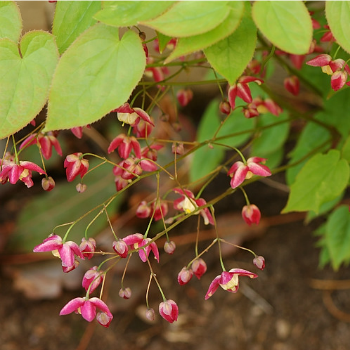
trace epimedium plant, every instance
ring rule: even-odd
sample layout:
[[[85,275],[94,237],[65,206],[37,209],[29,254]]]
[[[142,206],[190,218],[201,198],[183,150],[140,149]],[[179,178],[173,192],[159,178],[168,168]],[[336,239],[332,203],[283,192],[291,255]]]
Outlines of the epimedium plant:
[[[103,287],[107,272],[126,258],[119,296],[126,299],[131,298],[131,289],[123,287],[129,259],[136,253],[149,266],[150,278],[146,290],[147,318],[153,321],[155,314],[148,301],[149,288],[154,281],[163,299],[159,305],[159,314],[170,323],[178,319],[178,307],[175,301],[167,298],[156,276],[150,254],[159,262],[161,255],[157,243],[159,238],[166,236],[164,252],[176,256],[175,243],[171,239],[172,229],[196,214],[205,225],[217,226],[214,208],[217,201],[241,191],[247,203],[242,209],[242,218],[248,225],[260,223],[261,211],[249,199],[244,187],[254,181],[283,172],[290,190],[288,201],[282,212],[307,211],[307,220],[325,214],[325,223],[318,229],[321,267],[329,263],[336,269],[350,261],[350,215],[345,195],[349,182],[350,138],[348,62],[350,50],[349,31],[350,4],[345,2],[315,3],[291,2],[196,1],[138,2],[108,1],[56,2],[52,32],[34,31],[22,35],[21,15],[15,2],[3,1],[0,5],[0,137],[6,140],[1,162],[0,177],[2,184],[22,182],[28,187],[33,186],[33,171],[43,175],[42,186],[45,191],[57,191],[45,162],[52,157],[52,149],[65,158],[63,162],[68,182],[78,180],[76,197],[90,190],[85,181],[103,166],[107,166],[114,179],[115,191],[74,221],[56,226],[49,236],[35,246],[34,252],[51,252],[61,259],[63,272],[67,273],[78,267],[80,260],[108,256],[97,266],[93,266],[85,273],[82,283],[87,295],[72,300],[60,311],[62,316],[76,311],[89,322],[95,319],[106,328],[114,318],[103,298]],[[138,218],[148,220],[146,231],[118,237],[110,220],[110,207],[133,186],[147,179],[154,179],[156,186],[154,197],[140,202],[135,213]],[[203,251],[198,250],[198,236],[193,259],[178,273],[178,284],[187,284],[194,275],[199,279],[208,270],[204,259],[212,247],[218,246],[222,270],[209,286],[204,299],[211,297],[219,287],[234,293],[239,289],[239,276],[258,277],[256,273],[234,267],[227,271],[221,255],[221,244],[231,244],[218,235]],[[77,149],[75,153],[65,155],[61,147],[60,130],[70,130],[79,138],[107,115],[124,130],[113,136],[101,154],[90,153]],[[200,120],[195,140],[182,137],[179,110],[191,103],[196,93],[195,86],[215,85],[220,97],[209,104]],[[101,251],[89,230],[97,218],[105,216],[114,239],[109,251]],[[292,99],[301,93],[301,87],[321,101],[315,111],[299,112]],[[226,190],[210,200],[204,198],[206,187],[223,173],[228,175]],[[271,88],[270,79],[275,66],[284,69],[285,95]],[[92,215],[80,243],[74,242],[70,236],[81,220]],[[202,80],[183,82],[180,74],[184,71],[195,71],[200,69],[208,72]],[[42,164],[23,158],[23,151],[37,146]],[[177,170],[182,163],[189,165],[189,177],[185,183]],[[254,255],[253,264],[261,271],[265,266],[264,258],[245,248]],[[173,127],[163,138],[151,135],[168,125]],[[36,116],[46,106],[46,120],[37,124]],[[171,116],[163,103],[171,100]],[[100,285],[100,297],[90,297]],[[291,151],[286,154],[284,150],[287,141]]]

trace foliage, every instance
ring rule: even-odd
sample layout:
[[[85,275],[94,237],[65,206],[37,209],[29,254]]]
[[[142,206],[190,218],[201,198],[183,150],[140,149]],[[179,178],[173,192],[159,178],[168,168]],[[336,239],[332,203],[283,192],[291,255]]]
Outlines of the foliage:
[[[250,202],[243,187],[266,176],[283,173],[291,193],[282,214],[293,211],[307,212],[307,221],[323,214],[326,223],[318,229],[321,266],[329,263],[336,269],[350,261],[349,207],[346,196],[349,183],[350,141],[349,40],[350,6],[344,1],[320,3],[295,1],[280,2],[270,1],[243,2],[213,1],[130,2],[126,1],[57,1],[52,32],[36,31],[21,34],[23,21],[15,1],[2,1],[0,6],[0,136],[5,145],[0,168],[0,182],[10,186],[21,180],[28,188],[33,186],[34,172],[43,175],[42,188],[52,192],[27,206],[20,217],[19,232],[14,233],[8,248],[28,249],[28,244],[37,244],[35,252],[52,251],[61,258],[63,271],[68,272],[77,268],[79,259],[90,258],[99,253],[93,237],[104,225],[109,227],[114,240],[104,261],[84,278],[86,297],[73,299],[61,311],[62,315],[82,309],[82,316],[89,321],[95,318],[107,328],[113,317],[105,303],[90,295],[114,265],[137,252],[141,260],[148,263],[151,281],[155,282],[161,293],[160,315],[170,322],[176,321],[179,311],[176,302],[165,297],[149,259],[150,252],[159,262],[158,239],[165,236],[165,253],[174,254],[175,246],[171,239],[172,229],[194,215],[200,215],[205,224],[216,226],[215,204],[225,197],[241,191],[247,201],[241,213],[246,224],[258,224],[261,216],[259,208]],[[149,219],[145,232],[122,237],[114,229],[110,218],[132,186],[138,191],[138,184],[147,187],[152,182],[152,197],[142,198],[134,210],[139,219]],[[219,286],[230,292],[237,292],[239,277],[256,278],[257,274],[237,268],[226,271],[220,250],[220,262],[223,270],[210,285],[205,299],[211,297]],[[218,236],[207,248],[198,252],[198,239],[194,248],[194,259],[180,271],[178,280],[181,285],[188,283],[194,274],[199,279],[207,269],[202,256],[215,245],[230,244]],[[77,194],[70,184],[55,187],[52,153],[53,147],[59,156],[66,156],[59,166],[65,169],[68,182],[76,182]],[[209,201],[205,200],[205,190],[209,183],[217,181],[220,174],[228,175],[226,190]],[[91,152],[84,147],[71,151],[67,141],[71,132],[95,144]],[[203,111],[194,136],[186,107],[197,100],[196,110]],[[210,85],[217,89],[216,98],[207,102],[200,88]],[[301,108],[301,91],[312,97],[313,108]],[[80,246],[70,240],[85,228],[85,235]],[[284,79],[278,89],[274,88],[275,68]],[[264,259],[252,252],[257,269],[265,266]],[[42,214],[45,237],[35,231]],[[54,212],[53,235],[47,238],[51,216]],[[190,75],[186,81],[182,73],[203,72],[198,79]],[[127,287],[119,292],[124,298],[131,297]],[[27,151],[34,148],[39,154],[39,159]],[[180,170],[182,165],[190,169],[185,176]],[[154,311],[149,309],[145,317],[154,318]],[[64,232],[62,238],[56,232]],[[146,296],[148,306],[148,284]]]

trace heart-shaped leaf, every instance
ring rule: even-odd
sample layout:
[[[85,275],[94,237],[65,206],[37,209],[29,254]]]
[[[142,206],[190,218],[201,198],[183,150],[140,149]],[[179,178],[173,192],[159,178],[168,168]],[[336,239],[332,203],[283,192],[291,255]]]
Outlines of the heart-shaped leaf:
[[[19,9],[17,5],[14,1],[0,1],[0,38],[7,38],[12,40],[18,42],[22,29],[22,22],[21,15]]]
[[[95,15],[94,18],[105,24],[113,26],[122,27],[137,25],[141,21],[145,21],[153,19],[165,12],[170,7],[173,5],[174,1],[104,1],[104,8]]]
[[[58,53],[54,38],[51,34],[41,31],[34,31],[26,34],[22,39],[20,43],[20,47],[21,57],[16,43],[8,39],[0,39],[0,138],[6,137],[16,132],[28,124],[40,111],[46,102],[53,73],[58,61]]]
[[[79,35],[88,28],[98,22],[93,17],[101,8],[101,1],[58,1],[56,6],[52,32],[56,37],[57,45],[60,53],[62,54]]]
[[[140,22],[166,35],[173,37],[186,37],[204,33],[218,26],[228,16],[230,8],[227,5],[227,1],[179,1],[166,12],[162,15],[150,21],[142,21]]]
[[[289,53],[299,55],[306,54],[309,50],[311,44],[313,31],[311,17],[304,3],[300,1],[285,1],[281,2],[277,1],[256,1],[253,5],[252,12],[254,20],[257,26],[271,43],[283,50]]]
[[[90,124],[100,119],[112,110],[125,103],[142,76],[145,66],[145,56],[140,39],[136,33],[128,30],[119,41],[119,32],[117,28],[107,26],[103,24],[97,24],[84,32],[63,54],[55,72],[49,97],[48,116],[45,131],[63,129]]]
[[[190,54],[190,53],[198,51],[208,47],[223,39],[231,34],[235,31],[239,24],[243,15],[244,5],[242,1],[236,1],[229,4],[231,9],[227,18],[220,24],[215,28],[210,31],[197,35],[178,39],[176,47],[169,57],[165,61],[164,63],[167,63],[181,56]]]
[[[252,58],[255,50],[257,36],[256,31],[256,27],[251,17],[250,3],[246,2],[245,5],[245,11],[241,22],[238,28],[231,35],[206,49],[203,51],[212,67],[220,74],[226,78],[231,85],[234,84],[237,79],[243,72],[249,62]]]

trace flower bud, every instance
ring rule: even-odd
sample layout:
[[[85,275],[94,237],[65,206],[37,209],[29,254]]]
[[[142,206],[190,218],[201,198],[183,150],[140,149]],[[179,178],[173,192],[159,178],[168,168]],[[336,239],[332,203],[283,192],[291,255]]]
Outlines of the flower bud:
[[[131,294],[131,290],[128,286],[127,288],[121,288],[119,291],[119,296],[122,298],[126,299],[130,299],[132,292]]]
[[[43,178],[42,181],[42,187],[44,190],[49,192],[50,191],[55,187],[55,182],[52,177],[46,177],[48,178]]]
[[[253,260],[253,263],[258,269],[263,270],[265,267],[265,261],[264,257],[260,256],[256,256]]]
[[[85,273],[82,282],[82,287],[86,289],[85,290],[90,292],[91,293],[100,285],[103,280],[103,272],[97,270],[97,266],[94,266]]]
[[[178,316],[178,307],[176,303],[172,300],[167,300],[164,302],[160,303],[159,308],[159,312],[162,317],[167,321],[171,323],[172,323],[177,320]]]
[[[193,93],[192,90],[188,89],[180,89],[177,93],[177,97],[179,104],[183,107],[185,107],[191,101],[193,97]]]
[[[184,147],[183,143],[178,143],[180,144],[174,143],[172,145],[172,153],[182,155],[184,154]]]
[[[128,247],[126,243],[123,240],[119,239],[118,241],[114,241],[113,244],[113,250],[122,258],[126,258],[128,254]]]
[[[228,115],[231,113],[231,107],[228,101],[224,100],[220,102],[219,108],[222,113]]]
[[[188,267],[185,267],[179,272],[178,277],[178,282],[180,285],[184,285],[188,283],[191,279],[193,275],[193,271],[192,270],[187,268]]]
[[[252,204],[253,205],[247,205],[243,207],[242,212],[242,216],[246,223],[250,226],[252,223],[259,224],[261,216],[261,215],[260,211],[256,205]]]
[[[87,241],[85,238],[82,238],[82,241],[79,247],[80,251],[82,252],[83,256],[89,258],[87,259],[91,259],[93,257],[95,250],[96,246],[96,242],[95,239],[91,238],[90,237]]]
[[[174,252],[176,248],[176,246],[174,242],[172,241],[168,241],[166,242],[165,242],[164,246],[164,250],[167,254],[172,255]],[[350,209],[349,210],[350,212]]]
[[[136,211],[136,216],[139,218],[147,218],[149,217],[151,213],[151,209],[150,206],[148,206],[146,201],[141,201]]]
[[[82,193],[85,192],[85,191],[87,187],[87,185],[82,183],[78,183],[76,186],[76,189],[78,193]]]
[[[155,312],[153,308],[150,308],[149,310],[148,308],[145,314],[146,318],[150,321],[154,321],[155,317]]]
[[[191,267],[194,274],[199,280],[202,276],[207,270],[207,266],[204,260],[200,258],[198,258],[193,262]]]
[[[296,96],[299,94],[300,86],[300,82],[297,76],[291,76],[284,79],[284,86],[287,91]]]

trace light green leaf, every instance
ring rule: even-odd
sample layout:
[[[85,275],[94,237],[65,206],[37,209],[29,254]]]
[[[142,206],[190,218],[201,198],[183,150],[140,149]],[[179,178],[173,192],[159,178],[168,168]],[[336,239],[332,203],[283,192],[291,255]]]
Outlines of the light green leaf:
[[[32,31],[23,36],[20,45],[21,57],[17,44],[7,39],[0,39],[0,138],[6,137],[16,132],[24,127],[38,114],[45,104],[47,99],[49,87],[51,83],[52,76],[58,60],[58,53],[54,38],[51,34],[41,31]]]
[[[308,161],[297,176],[295,182],[291,186],[291,190],[287,204],[282,213],[294,211],[305,211],[312,210],[317,214],[322,204],[334,199],[346,188],[349,178],[349,165],[347,161],[340,158],[340,152],[337,150],[331,150],[326,154],[317,154]]]
[[[174,1],[104,1],[104,8],[95,15],[94,18],[105,24],[113,26],[122,27],[137,25],[141,21],[145,21],[153,19],[164,13],[169,8],[173,5]]]
[[[52,31],[56,38],[58,48],[61,55],[77,37],[88,28],[98,22],[92,18],[94,14],[101,9],[101,1],[58,1],[56,7]]]
[[[349,163],[350,161],[350,137],[349,135],[345,142],[342,148],[342,158],[346,159]]]
[[[303,2],[299,1],[285,1],[281,2],[277,1],[255,1],[252,10],[253,18],[257,26],[272,44],[289,53],[299,55],[308,53],[311,44],[313,31],[311,18],[307,9]]]
[[[141,21],[141,23],[154,29],[166,35],[173,37],[186,37],[196,35],[207,32],[216,27],[229,15],[229,8],[227,5],[227,1],[179,1],[166,12],[162,15],[150,21]]]
[[[247,1],[245,4],[245,11],[241,22],[238,28],[231,35],[215,44],[205,49],[204,52],[209,62],[214,69],[228,80],[229,84],[234,84],[237,79],[242,73],[252,58],[255,50],[256,41],[257,37],[255,25],[251,18],[250,9],[250,5]]]
[[[45,131],[70,128],[89,124],[95,122],[114,109],[125,103],[142,76],[145,66],[145,56],[140,39],[133,31],[127,31],[119,42],[118,29],[101,24],[97,24],[83,33],[65,52],[62,56],[55,72],[49,97],[48,116]]]
[[[18,43],[22,30],[22,20],[21,15],[19,9],[17,5],[14,1],[1,1],[0,4],[0,38],[7,38],[12,40]]]
[[[273,125],[276,123],[284,121],[288,121],[288,115],[286,112],[282,112],[277,119],[277,117],[269,113],[264,115],[259,116],[257,123],[257,127],[262,129],[254,140],[252,144],[252,150],[251,154],[258,154],[266,157],[270,153],[272,153],[283,147],[284,144],[288,136],[289,128],[289,123],[287,122],[276,125],[268,128],[268,126]]]
[[[325,240],[326,246],[328,249],[331,261],[333,268],[337,270],[343,262],[348,263],[350,260],[350,215],[348,206],[339,206],[329,217],[326,226]]]
[[[159,44],[159,52],[162,53],[166,47],[169,42],[172,38],[163,34],[159,32],[157,32],[157,36]]]
[[[115,193],[115,185],[113,179],[112,167],[105,163],[84,177],[84,182],[87,186],[87,190],[83,193],[77,193],[74,185],[80,181],[75,180],[75,183],[57,183],[55,188],[49,193],[45,192],[29,201],[20,213],[16,226],[16,230],[11,236],[6,249],[18,252],[27,252],[32,251],[34,246],[40,243],[51,234],[54,227],[77,219],[93,208],[95,203],[102,203]],[[69,240],[72,240],[79,244],[87,226],[101,208],[98,208],[85,218],[77,223],[69,234]],[[89,237],[94,236],[99,233],[102,229],[108,225],[105,213],[102,213],[98,219],[92,224],[87,232]],[[110,215],[113,215],[121,204],[125,194],[121,192],[107,209]],[[63,236],[69,226],[57,229],[56,233]],[[89,163],[91,169],[101,162],[94,160]]]
[[[223,39],[231,34],[235,31],[239,24],[241,20],[243,13],[244,9],[244,5],[242,1],[236,1],[229,4],[229,6],[231,9],[227,18],[220,24],[215,28],[210,31],[197,35],[178,39],[177,44],[174,50],[165,61],[164,63],[167,63],[181,56],[190,54],[190,53],[198,51],[208,47]]]
[[[349,36],[350,28],[350,3],[347,1],[326,1],[325,9],[326,13],[327,21],[331,31],[337,42],[344,50],[350,53],[350,40]]]
[[[190,168],[190,178],[191,182],[202,178],[207,175],[219,165],[223,159],[225,150],[220,146],[211,146],[205,145],[194,152],[192,164]],[[220,124],[218,113],[219,109],[219,104],[217,100],[213,100],[209,105],[206,110],[201,120],[198,128],[197,141],[201,142],[212,139],[216,130],[217,130]]]

